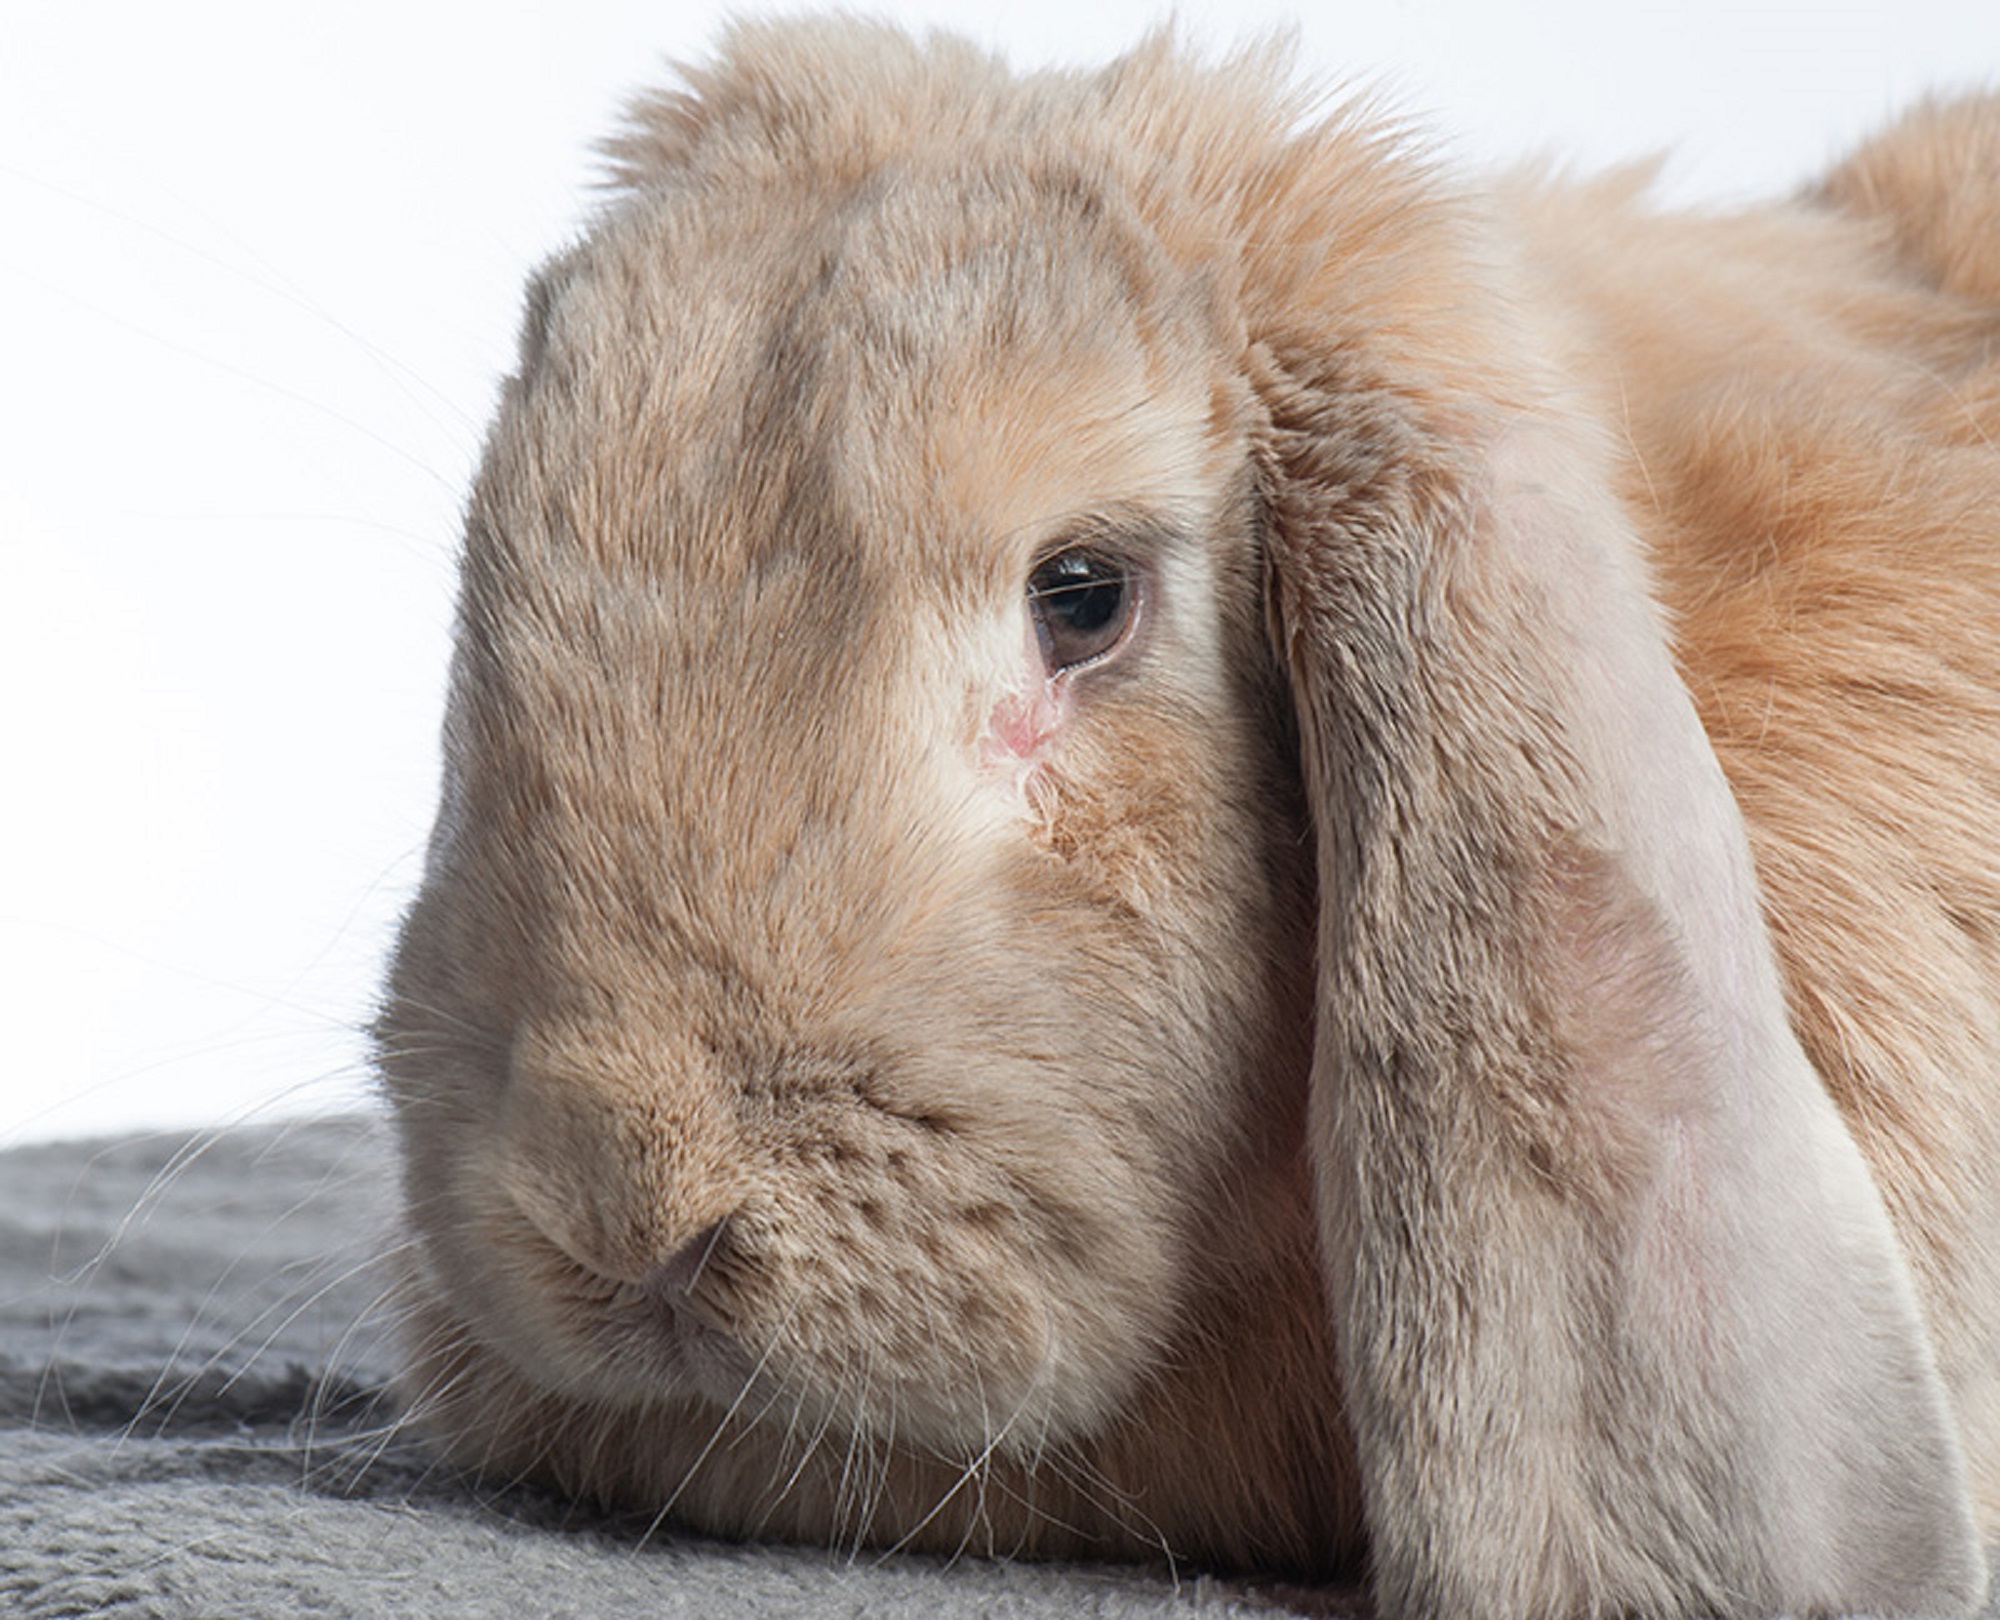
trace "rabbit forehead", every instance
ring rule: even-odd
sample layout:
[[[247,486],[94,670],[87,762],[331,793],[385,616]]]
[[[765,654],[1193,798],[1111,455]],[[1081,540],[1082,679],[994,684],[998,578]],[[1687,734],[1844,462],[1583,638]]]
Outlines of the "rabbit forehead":
[[[1020,529],[1045,515],[1020,507],[1020,467],[1041,466],[1039,504],[1084,508],[1145,493],[1175,504],[1215,482],[1218,448],[1233,454],[1242,412],[1225,286],[1215,270],[1178,267],[1109,179],[1063,164],[998,168],[892,165],[838,191],[774,183],[723,194],[662,188],[626,203],[589,241],[546,271],[531,299],[522,373],[500,433],[553,482],[590,482],[596,514],[624,518],[577,536],[585,546],[682,571],[728,573],[807,540],[815,515],[798,497],[842,505],[866,522],[856,538],[889,549],[955,510],[982,528]]]
[[[857,709],[887,714],[919,666],[922,686],[1021,679],[1021,591],[1034,558],[1073,533],[1124,525],[1152,535],[1206,536],[1241,486],[1248,396],[1216,287],[1173,267],[1113,194],[1070,172],[996,177],[976,171],[877,177],[838,200],[768,188],[727,209],[700,197],[649,196],[608,220],[594,239],[548,269],[533,294],[522,360],[473,503],[466,588],[478,623],[539,643],[541,660],[587,658],[618,638],[698,710],[748,691],[871,695]]]

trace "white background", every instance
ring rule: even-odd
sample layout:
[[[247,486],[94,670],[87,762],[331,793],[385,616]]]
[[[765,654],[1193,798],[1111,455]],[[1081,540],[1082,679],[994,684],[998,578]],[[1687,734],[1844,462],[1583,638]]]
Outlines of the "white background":
[[[430,804],[458,506],[497,380],[508,366],[520,279],[586,215],[596,169],[589,145],[667,56],[699,56],[724,8],[690,3],[202,0],[0,0],[0,1140],[352,1106],[367,1097],[360,1030],[396,914],[413,889]],[[1668,147],[1671,197],[1725,200],[1789,187],[1917,92],[2000,78],[2000,16],[1990,2],[1828,6],[1385,0],[1303,7],[1240,0],[1178,8],[1189,34],[1217,45],[1295,19],[1309,66],[1387,86],[1464,163],[1549,151],[1588,168]],[[1161,8],[1099,1],[891,4],[876,13],[965,31],[1025,64],[1099,61],[1133,40]]]

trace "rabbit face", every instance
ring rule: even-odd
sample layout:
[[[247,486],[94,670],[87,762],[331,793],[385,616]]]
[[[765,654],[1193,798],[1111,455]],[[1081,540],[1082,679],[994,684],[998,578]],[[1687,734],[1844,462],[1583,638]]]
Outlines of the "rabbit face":
[[[741,204],[641,196],[544,275],[469,519],[445,804],[380,1035],[411,1153],[411,1201],[435,1282],[469,1339],[549,1392],[632,1406],[680,1396],[932,1448],[1040,1447],[1105,1423],[1269,1229],[1257,1203],[1298,1187],[1311,889],[1278,681],[1264,638],[1240,362],[1215,291],[1173,267],[1138,224],[1080,181],[1028,183],[977,170],[860,191],[838,209],[778,193],[751,230]]]

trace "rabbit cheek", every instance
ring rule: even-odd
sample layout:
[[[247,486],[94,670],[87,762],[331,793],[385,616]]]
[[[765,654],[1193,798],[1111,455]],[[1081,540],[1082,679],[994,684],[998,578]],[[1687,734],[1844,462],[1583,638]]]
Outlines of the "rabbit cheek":
[[[773,1256],[776,1290],[793,1304],[788,1332],[770,1367],[799,1403],[842,1430],[942,1448],[985,1445],[996,1439],[994,1428],[1025,1412],[1034,1415],[1028,1427],[1039,1432],[1048,1420],[1044,1378],[1049,1368],[1048,1315],[979,1224],[978,1212],[929,1206],[891,1180],[847,1190],[815,1225],[795,1227],[789,1244]],[[980,1393],[967,1399],[968,1372]]]

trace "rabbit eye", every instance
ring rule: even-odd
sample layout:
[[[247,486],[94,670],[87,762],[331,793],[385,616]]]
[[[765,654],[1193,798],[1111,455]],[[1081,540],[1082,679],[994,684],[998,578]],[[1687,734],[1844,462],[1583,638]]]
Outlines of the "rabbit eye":
[[[1136,593],[1127,565],[1092,549],[1071,549],[1046,558],[1031,573],[1026,595],[1045,666],[1052,676],[1100,660],[1117,648],[1131,624]]]

